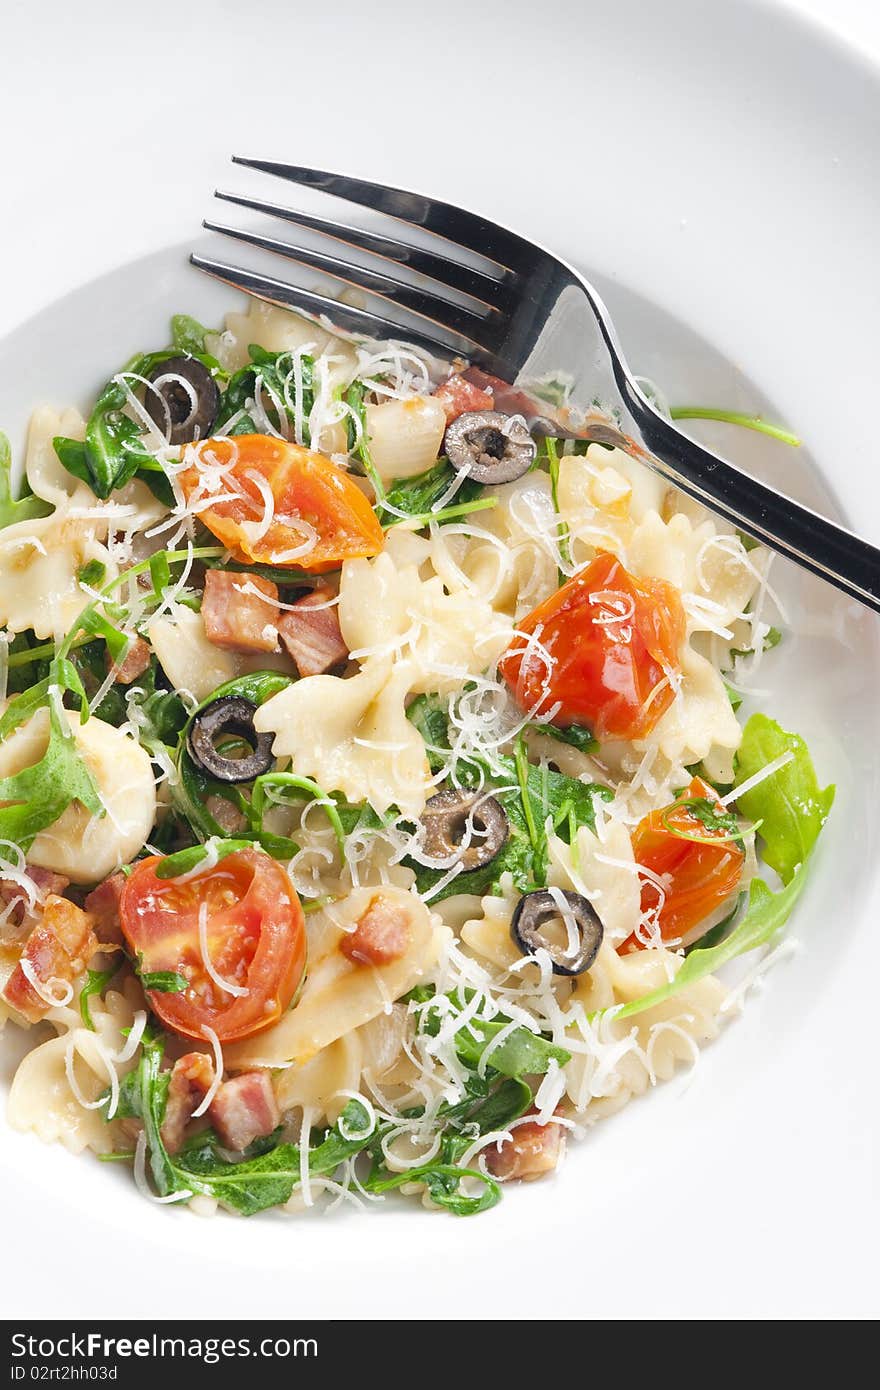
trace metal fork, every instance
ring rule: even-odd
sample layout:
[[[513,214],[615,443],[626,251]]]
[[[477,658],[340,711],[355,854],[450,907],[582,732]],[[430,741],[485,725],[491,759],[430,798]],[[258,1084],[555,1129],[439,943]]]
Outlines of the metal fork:
[[[312,290],[194,253],[191,264],[222,281],[270,303],[297,309],[354,336],[411,342],[442,358],[464,357],[495,378],[496,400],[503,410],[506,383],[511,407],[536,418],[545,430],[620,447],[735,526],[880,613],[880,549],[747,474],[688,437],[656,409],[638,385],[626,363],[608,313],[595,289],[573,267],[509,230],[471,212],[419,194],[337,174],[284,163],[235,157],[233,162],[363,206],[419,230],[416,240],[310,214],[253,197],[217,191],[217,198],[327,238],[328,250],[319,252],[289,241],[206,220],[206,229],[274,253],[360,289],[383,302],[379,308],[359,309]],[[391,264],[387,270],[372,269],[340,255],[332,243],[341,243]]]

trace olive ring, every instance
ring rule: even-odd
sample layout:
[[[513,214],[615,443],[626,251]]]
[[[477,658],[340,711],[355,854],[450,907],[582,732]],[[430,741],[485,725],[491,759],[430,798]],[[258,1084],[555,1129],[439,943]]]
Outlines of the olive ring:
[[[535,460],[537,447],[524,422],[516,417],[491,411],[464,413],[455,419],[446,430],[444,445],[446,456],[454,469],[483,484],[501,484],[514,481],[528,472]]]
[[[220,410],[220,393],[211,371],[195,357],[179,356],[164,359],[151,372],[148,379],[150,384],[145,396],[144,407],[162,434],[167,434],[169,445],[178,445],[209,437]]]
[[[465,872],[487,865],[496,857],[508,839],[509,823],[504,809],[496,798],[472,789],[452,787],[428,799],[421,821],[423,829],[422,847],[429,855],[445,859],[456,856]]]
[[[194,715],[187,737],[187,746],[192,759],[201,770],[219,781],[232,784],[248,782],[268,771],[274,763],[272,749],[273,737],[272,733],[258,734],[255,729],[254,717],[257,707],[253,702],[240,696],[225,696],[214,700]],[[217,747],[219,740],[228,737],[243,739],[253,750],[244,757],[227,757]]]
[[[589,901],[582,895],[569,891],[544,889],[525,894],[518,903],[511,920],[511,937],[523,955],[534,955],[540,949],[544,949],[550,957],[553,973],[565,976],[580,975],[589,970],[596,958],[604,936],[603,925]],[[544,930],[548,923],[563,916],[572,918],[578,934],[578,944],[573,950],[568,943],[564,946],[553,940]]]

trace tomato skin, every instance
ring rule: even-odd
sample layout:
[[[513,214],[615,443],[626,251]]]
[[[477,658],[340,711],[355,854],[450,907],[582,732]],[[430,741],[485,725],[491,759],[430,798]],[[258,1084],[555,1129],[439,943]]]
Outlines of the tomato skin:
[[[680,671],[680,651],[685,635],[685,616],[678,590],[663,580],[636,580],[612,554],[600,551],[596,558],[517,625],[519,633],[535,634],[553,663],[548,675],[547,663],[536,654],[524,661],[523,640],[500,659],[499,668],[523,709],[546,710],[558,702],[560,707],[551,722],[560,726],[574,723],[588,726],[599,739],[642,737],[651,731],[675,697],[666,673]]]
[[[636,862],[659,876],[666,886],[666,897],[657,919],[663,941],[685,941],[704,920],[734,892],[741,879],[745,856],[741,843],[730,839],[725,832],[706,827],[679,799],[669,807],[650,813],[639,822],[632,836],[633,851]],[[700,778],[694,777],[683,798],[705,798],[722,809],[715,790]],[[643,913],[655,908],[658,900],[657,889],[649,881],[643,885],[641,903]],[[645,943],[633,935],[619,948],[623,952],[644,947]],[[689,835],[696,835],[711,843],[697,843],[673,833],[668,826],[673,826]]]
[[[125,883],[119,906],[122,931],[133,952],[141,956],[140,973],[175,971],[189,979],[189,988],[178,993],[147,990],[150,1007],[168,1028],[183,1036],[204,1040],[207,1025],[223,1043],[248,1037],[274,1024],[292,1001],[306,969],[306,937],[303,910],[287,875],[278,863],[258,849],[238,850],[204,872],[184,880],[157,878],[156,870],[163,858],[156,856],[137,862]],[[206,971],[199,943],[199,907],[207,903],[207,935],[211,963],[220,976],[248,992],[237,996],[219,989]]]
[[[187,500],[197,493],[199,501],[212,495],[204,490],[205,474],[216,465],[225,466],[217,492],[238,491],[242,496],[221,501],[199,513],[200,519],[240,562],[290,566],[319,574],[339,567],[345,559],[376,556],[384,547],[384,533],[370,502],[352,479],[326,456],[273,436],[255,435],[208,439],[193,447],[193,465],[178,476]],[[259,523],[265,516],[266,504],[254,475],[262,475],[274,496],[275,516],[264,536],[248,536],[248,524]],[[318,533],[315,546],[300,556],[284,558],[302,547],[309,534],[283,522],[284,516],[307,522]]]

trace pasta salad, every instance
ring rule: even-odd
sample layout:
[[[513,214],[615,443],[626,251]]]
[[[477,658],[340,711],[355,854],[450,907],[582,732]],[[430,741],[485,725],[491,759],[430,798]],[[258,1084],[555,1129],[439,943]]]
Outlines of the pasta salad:
[[[461,1216],[494,1206],[505,1183],[553,1172],[571,1140],[694,1058],[737,1007],[750,978],[771,960],[834,794],[820,787],[806,745],[763,712],[736,715],[785,618],[770,580],[770,556],[616,448],[540,433],[510,386],[462,363],[449,374],[406,343],[354,343],[285,311],[254,302],[216,334],[178,315],[169,347],[139,355],[111,377],[88,415],[41,407],[30,421],[22,496],[14,497],[9,449],[0,435],[0,1019],[35,1031],[8,1098],[12,1126],[131,1167],[139,1189],[154,1200],[241,1213],[377,1201],[395,1189]],[[746,980],[724,984],[717,971],[750,952]]]

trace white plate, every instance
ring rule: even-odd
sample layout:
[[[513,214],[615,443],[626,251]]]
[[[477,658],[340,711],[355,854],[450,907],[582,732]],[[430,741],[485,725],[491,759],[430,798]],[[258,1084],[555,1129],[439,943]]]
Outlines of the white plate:
[[[18,441],[31,404],[85,400],[129,351],[161,343],[170,311],[216,317],[225,299],[184,265],[183,241],[209,212],[212,181],[236,182],[225,154],[254,151],[411,185],[486,211],[577,261],[602,284],[632,364],[664,384],[672,397],[771,409],[809,441],[800,453],[718,428],[711,441],[805,499],[840,510],[880,541],[880,487],[868,410],[876,394],[880,203],[875,167],[880,106],[878,73],[817,32],[762,4],[704,5],[692,1],[481,5],[448,0],[437,20],[415,26],[410,5],[386,0],[380,14],[338,2],[324,17],[282,4],[236,9],[191,5],[184,35],[177,5],[156,0],[149,13],[91,4],[92,29],[78,32],[67,8],[49,5],[54,42],[37,50],[19,10],[5,25],[6,103],[29,118],[6,178],[18,215],[4,218],[6,339],[0,344],[0,421]],[[554,1180],[509,1192],[495,1211],[467,1222],[399,1208],[326,1217],[207,1221],[142,1202],[121,1172],[3,1132],[4,1244],[16,1254],[6,1316],[142,1316],[584,1317],[851,1316],[878,1312],[872,1265],[878,1215],[876,1074],[877,756],[878,624],[782,564],[777,571],[799,635],[765,664],[774,689],[766,707],[809,739],[822,775],[838,780],[838,801],[793,932],[804,945],[702,1058],[699,1068],[595,1129]]]

